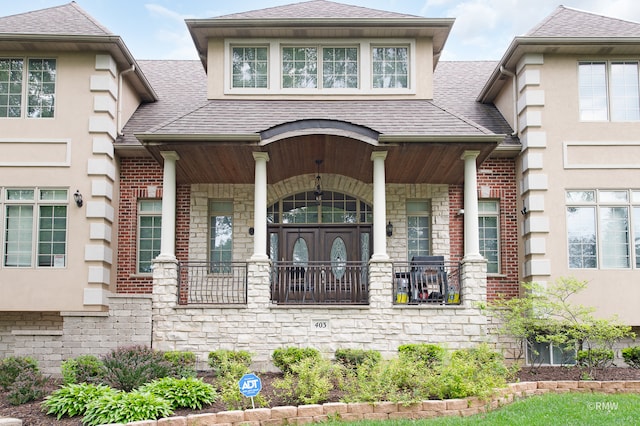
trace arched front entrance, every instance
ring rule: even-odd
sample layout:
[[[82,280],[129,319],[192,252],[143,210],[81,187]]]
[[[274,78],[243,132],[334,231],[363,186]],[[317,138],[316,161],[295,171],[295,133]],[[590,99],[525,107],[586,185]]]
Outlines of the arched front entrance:
[[[325,304],[330,303],[353,304],[368,304],[367,264],[372,250],[372,207],[355,197],[339,192],[325,191],[318,200],[311,190],[285,197],[268,207],[269,254],[274,266],[272,280],[272,301],[281,304]]]

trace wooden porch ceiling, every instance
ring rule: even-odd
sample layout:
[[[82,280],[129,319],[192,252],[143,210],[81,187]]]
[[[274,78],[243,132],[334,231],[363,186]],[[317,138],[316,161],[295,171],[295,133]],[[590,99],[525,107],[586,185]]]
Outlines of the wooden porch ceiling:
[[[268,183],[272,184],[294,176],[305,174],[315,174],[317,170],[316,160],[323,160],[320,169],[320,174],[335,174],[344,175],[368,183],[372,183],[373,171],[371,153],[375,150],[388,152],[385,164],[386,182],[391,183],[463,184],[464,180],[464,161],[460,158],[466,150],[479,151],[477,165],[481,164],[497,146],[497,141],[467,141],[457,142],[448,138],[441,141],[427,142],[380,143],[375,146],[365,142],[341,136],[329,135],[305,135],[279,140],[262,147],[256,142],[227,142],[185,141],[157,142],[145,145],[153,157],[162,165],[161,151],[176,151],[181,158],[176,164],[177,181],[182,184],[191,183],[233,183],[250,184],[254,182],[255,162],[252,153],[258,151],[267,152],[270,159],[267,164]]]

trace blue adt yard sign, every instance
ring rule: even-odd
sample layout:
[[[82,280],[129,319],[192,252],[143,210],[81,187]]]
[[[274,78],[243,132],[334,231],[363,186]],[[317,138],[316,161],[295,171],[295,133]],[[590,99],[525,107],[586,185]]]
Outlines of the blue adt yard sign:
[[[253,373],[249,373],[244,375],[239,381],[239,385],[240,391],[245,397],[254,397],[260,392],[262,387],[261,383],[261,379]]]

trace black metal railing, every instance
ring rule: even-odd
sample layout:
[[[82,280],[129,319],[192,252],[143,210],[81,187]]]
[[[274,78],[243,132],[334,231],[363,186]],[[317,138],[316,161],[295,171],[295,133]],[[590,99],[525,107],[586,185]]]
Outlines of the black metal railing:
[[[462,285],[460,277],[460,264],[456,261],[444,261],[443,256],[426,256],[407,262],[393,262],[393,303],[397,305],[437,304],[442,305],[459,305],[461,301],[461,295]]]
[[[295,262],[275,262],[272,268],[271,287],[271,301],[278,304],[355,304],[359,305],[368,304],[369,298],[368,271],[366,262],[308,262],[303,265]]]
[[[225,262],[219,263],[191,261],[179,262],[179,292],[178,296],[179,304],[247,304],[247,262]]]

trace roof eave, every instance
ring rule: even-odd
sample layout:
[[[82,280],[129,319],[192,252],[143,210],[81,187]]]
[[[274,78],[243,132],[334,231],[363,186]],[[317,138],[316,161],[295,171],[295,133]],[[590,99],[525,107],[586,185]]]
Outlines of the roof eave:
[[[135,59],[120,36],[114,35],[88,35],[54,34],[16,33],[0,33],[0,50],[8,50],[12,45],[17,51],[16,47],[23,43],[29,43],[31,50],[34,43],[35,44],[42,46],[43,50],[48,48],[52,50],[60,50],[61,43],[70,43],[81,47],[91,45],[95,46],[96,51],[104,50],[103,46],[106,45],[114,47],[106,50],[114,57],[119,67],[123,70],[135,66],[134,74],[138,84],[135,84],[139,94],[143,100],[148,102],[157,100],[159,97],[146,77],[142,72]]]
[[[491,134],[475,135],[471,134],[453,135],[413,135],[391,134],[379,135],[379,142],[382,143],[444,143],[466,143],[470,142],[475,143],[499,143],[503,141],[506,135],[502,134]]]
[[[261,138],[260,134],[256,133],[220,134],[196,134],[154,133],[134,133],[134,136],[144,145],[161,144],[167,142],[259,142]]]
[[[503,56],[480,92],[476,100],[482,103],[491,103],[505,82],[500,78],[502,74],[501,67],[515,73],[517,64],[523,54],[531,52],[542,53],[552,47],[560,49],[563,48],[593,47],[593,48],[605,46],[619,47],[624,46],[637,48],[640,54],[640,37],[533,37],[524,36],[520,37],[515,37],[505,52]]]

